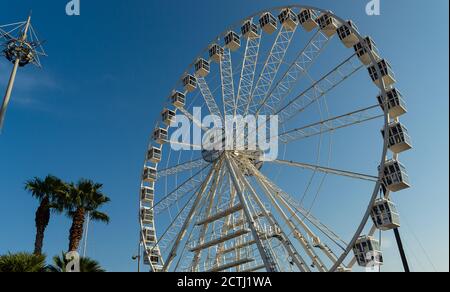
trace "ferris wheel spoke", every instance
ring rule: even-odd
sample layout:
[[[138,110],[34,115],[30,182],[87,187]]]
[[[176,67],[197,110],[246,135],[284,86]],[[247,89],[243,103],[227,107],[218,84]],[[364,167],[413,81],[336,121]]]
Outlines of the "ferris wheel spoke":
[[[313,263],[313,265],[319,269],[319,271],[326,272],[326,267],[322,261],[315,252],[307,239],[293,223],[291,218],[295,218],[300,225],[313,240],[314,247],[319,248],[329,259],[335,263],[337,259],[333,252],[326,244],[321,242],[320,238],[311,230],[283,198],[277,198],[275,194],[279,194],[279,187],[274,187],[275,185],[259,171],[256,168],[248,159],[244,162],[255,176],[258,183],[262,188],[266,194],[266,195],[290,229],[295,238],[299,241],[300,244],[311,259]],[[289,212],[291,217],[288,217],[280,204]]]
[[[210,165],[207,165],[182,183],[152,207],[156,215],[157,215],[169,209],[173,205],[180,199],[184,197],[188,193],[194,191],[201,183],[201,178],[197,177],[204,172]]]
[[[330,168],[316,165],[298,162],[282,160],[276,160],[272,161],[267,161],[270,162],[300,168],[315,171],[324,172],[323,173],[336,175],[346,177],[362,180],[374,182],[378,182],[378,177],[370,175],[352,172],[344,170]]]
[[[278,110],[275,114],[279,116],[280,126],[298,114],[304,111],[310,106],[323,97],[364,67],[364,65],[361,65],[355,54],[352,55],[328,73],[318,81],[299,95],[291,100],[284,106]]]
[[[243,115],[246,109],[247,104],[249,104],[251,96],[253,91],[253,87],[255,76],[256,68],[258,60],[262,34],[260,30],[259,31],[258,36],[254,38],[247,38],[247,40],[245,52],[240,78],[237,97],[236,107],[234,115]]]
[[[208,186],[209,185],[214,173],[217,172],[217,162],[211,169],[206,179],[201,186],[197,194],[196,198],[191,207],[189,213],[186,217],[182,226],[178,234],[168,255],[168,257],[163,268],[163,271],[168,271],[173,261],[177,254],[177,251],[181,241],[185,235],[186,231],[192,220],[193,215],[195,212]]]
[[[205,167],[209,165],[209,163],[205,162],[203,158],[198,158],[200,159],[197,159],[186,162],[179,164],[176,166],[171,167],[158,171],[157,177],[159,179],[163,177],[174,175],[183,172],[202,167]]]
[[[176,141],[177,140],[172,140],[168,141],[164,141],[164,142],[168,142],[172,145],[180,146],[181,147],[184,149],[185,148],[187,148],[191,150],[201,150],[202,148],[202,146],[200,145],[188,143]]]
[[[225,48],[220,62],[220,66],[222,87],[222,92],[224,111],[225,116],[234,114],[234,109],[236,108],[236,104],[234,84],[233,76],[232,59],[231,52],[229,48]]]
[[[256,114],[270,114],[275,111],[278,105],[282,104],[287,95],[290,94],[293,89],[295,84],[305,75],[326,47],[330,39],[321,32],[321,30],[318,30],[309,41],[305,47],[293,62],[289,65],[288,69],[283,76],[271,90],[264,100],[259,105]]]
[[[221,112],[211,91],[204,77],[197,76],[197,80],[200,91],[211,114],[215,116],[223,119],[222,113]]]
[[[175,229],[180,227],[182,227],[178,225],[185,220],[186,216],[185,212],[190,209],[187,207],[190,206],[192,202],[195,195],[195,191],[185,204],[174,218],[167,228],[162,234],[158,241],[155,244],[155,245],[151,251],[152,253],[154,249],[155,249],[159,247],[164,249],[167,245],[168,244],[172,242],[173,238],[169,238],[172,234],[172,236],[177,233]]]
[[[310,271],[310,270],[303,258],[299,254],[295,249],[294,245],[290,242],[289,238],[281,228],[280,230],[280,234],[282,238],[281,243],[300,271]],[[244,176],[242,173],[239,173],[240,178],[248,189],[251,196],[258,206],[262,211],[267,219],[272,228],[279,228],[280,224],[278,224],[273,216],[269,214],[261,200],[258,196],[255,190],[250,183]],[[315,256],[312,248],[304,250],[308,250],[310,258],[315,261],[321,265],[321,267],[323,266],[317,256]],[[273,251],[273,246],[269,244],[269,248]],[[274,258],[277,259],[277,257]]]
[[[296,31],[297,27],[292,30],[285,28],[285,26],[282,26],[278,34],[266,61],[255,87],[245,110],[244,115],[245,116],[249,113],[255,113],[261,103],[265,98],[271,87],[277,75],[281,65],[284,59],[293,37]]]
[[[210,129],[208,128],[203,125],[202,125],[201,121],[199,121],[188,111],[183,107],[184,108],[178,108],[179,111],[185,116],[193,123],[199,128],[206,132]]]
[[[293,223],[292,221],[286,214],[276,200],[267,186],[263,182],[258,179],[256,179],[262,188],[265,193],[267,198],[271,201],[272,204],[276,209],[285,223],[289,228],[291,232],[297,240],[303,249],[313,262],[314,266],[318,268],[318,270],[322,272],[326,272],[326,268],[324,264],[314,251],[311,245],[306,238],[300,231]],[[303,261],[304,265],[306,263]]]
[[[384,117],[384,114],[379,114],[379,105],[376,105],[369,107],[355,111],[342,115],[318,122],[282,133],[278,137],[282,143],[286,144],[303,139],[312,137],[317,136],[322,134],[357,125],[377,119]]]
[[[286,202],[295,210],[296,214],[300,214],[308,221],[314,226],[318,229],[326,236],[342,249],[345,249],[346,243],[335,233],[329,228],[313,216],[311,212],[309,212],[302,207],[300,203],[296,202],[293,198],[265,176],[259,171],[253,168],[253,174],[257,175],[260,180],[264,183],[268,185],[273,190],[275,194]]]

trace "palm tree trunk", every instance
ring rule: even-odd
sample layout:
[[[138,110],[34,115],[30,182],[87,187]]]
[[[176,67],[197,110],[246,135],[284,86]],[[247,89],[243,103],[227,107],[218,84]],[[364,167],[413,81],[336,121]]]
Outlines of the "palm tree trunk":
[[[44,198],[36,212],[35,217],[36,232],[35,245],[34,254],[37,255],[41,255],[42,253],[43,244],[45,231],[49,223],[50,219],[50,213],[49,202],[48,198]]]
[[[82,208],[78,208],[75,212],[70,230],[69,241],[69,252],[76,251],[78,251],[79,246],[83,235],[83,231],[85,220],[85,210]]]

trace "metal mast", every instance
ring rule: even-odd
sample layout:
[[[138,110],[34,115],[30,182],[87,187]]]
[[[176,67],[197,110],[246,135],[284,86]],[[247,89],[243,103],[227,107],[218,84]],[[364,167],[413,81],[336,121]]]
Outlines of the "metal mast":
[[[0,38],[3,42],[2,44],[3,48],[1,54],[10,62],[14,64],[7,87],[1,108],[0,109],[0,131],[2,130],[6,112],[11,96],[17,73],[19,67],[24,67],[31,63],[39,67],[41,67],[39,56],[46,56],[41,43],[38,39],[31,23],[31,12],[26,21],[22,22],[4,25],[0,25]]]

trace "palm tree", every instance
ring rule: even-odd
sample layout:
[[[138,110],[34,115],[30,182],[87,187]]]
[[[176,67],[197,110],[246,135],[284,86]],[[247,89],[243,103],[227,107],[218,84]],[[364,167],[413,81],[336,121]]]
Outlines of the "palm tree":
[[[100,273],[105,272],[107,271],[103,269],[98,262],[92,259],[85,257],[81,257],[80,260],[80,272],[87,273]],[[53,265],[47,267],[48,272],[65,272],[66,267],[69,261],[65,259],[64,253],[63,252],[62,256],[55,256],[53,259]]]
[[[37,255],[26,253],[11,254],[11,253],[6,255],[0,256],[0,273],[4,273],[27,272],[45,272],[45,261],[46,257],[43,255]]]
[[[60,213],[64,210],[64,208],[66,197],[66,185],[59,179],[50,175],[43,180],[39,178],[35,178],[26,182],[25,185],[25,189],[31,193],[35,198],[39,200],[40,204],[36,212],[35,217],[36,233],[34,255],[41,255],[43,246],[44,234],[50,220],[51,210]]]
[[[72,225],[70,229],[69,242],[69,251],[77,251],[83,235],[84,224],[88,215],[91,220],[103,222],[108,224],[110,220],[108,215],[97,210],[110,201],[108,197],[103,194],[101,190],[104,185],[96,183],[92,181],[83,179],[76,184],[70,184],[68,192],[68,203],[65,207],[67,211],[67,215],[72,219]]]

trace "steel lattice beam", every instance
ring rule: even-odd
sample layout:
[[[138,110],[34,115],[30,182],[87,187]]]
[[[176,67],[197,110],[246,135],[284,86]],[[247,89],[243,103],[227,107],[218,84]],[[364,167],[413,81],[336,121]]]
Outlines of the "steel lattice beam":
[[[364,67],[359,61],[355,55],[353,55],[347,59],[310,87],[281,108],[276,113],[279,117],[280,126],[281,125],[301,112],[331,91],[355,73]]]
[[[296,29],[292,30],[286,29],[283,25],[278,34],[274,44],[267,59],[263,69],[257,82],[249,103],[248,104],[244,116],[248,113],[255,113],[267,95],[276,77],[280,67],[284,59],[292,39],[295,33]]]
[[[253,92],[253,86],[255,77],[256,67],[258,59],[261,40],[261,33],[259,33],[257,38],[248,38],[247,41],[244,59],[241,73],[236,105],[235,114],[240,115],[244,115],[247,106],[250,102],[251,96]]]
[[[282,104],[286,97],[293,89],[296,83],[305,75],[328,44],[330,39],[323,34],[319,29],[314,35],[307,45],[300,53],[279,82],[274,87],[259,106],[256,114],[268,115],[273,113],[280,104]]]
[[[379,105],[374,105],[374,106],[336,117],[335,117],[322,121],[306,126],[285,132],[280,134],[278,137],[281,142],[286,144],[295,141],[319,135],[329,132],[332,132],[339,129],[345,128],[383,117],[384,115],[379,113]]]
[[[220,66],[222,86],[222,91],[224,110],[224,115],[233,115],[236,107],[236,103],[234,87],[233,74],[231,52],[229,48],[225,48],[223,55],[220,62]]]

